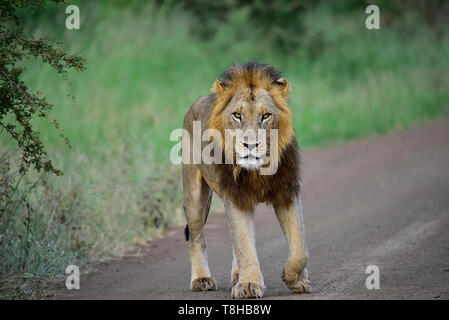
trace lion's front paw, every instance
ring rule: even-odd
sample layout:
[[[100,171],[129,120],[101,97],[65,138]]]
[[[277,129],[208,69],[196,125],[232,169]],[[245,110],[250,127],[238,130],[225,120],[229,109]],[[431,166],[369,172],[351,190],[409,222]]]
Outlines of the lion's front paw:
[[[232,298],[236,299],[255,298],[260,298],[262,297],[264,292],[264,286],[257,283],[245,282],[237,282],[232,288],[232,293],[231,291]]]
[[[210,277],[199,277],[201,278],[194,279],[191,283],[191,291],[213,291],[217,289],[217,286],[214,279]]]
[[[302,273],[291,273],[287,276],[285,272],[285,268],[284,267],[282,274],[282,279],[285,283],[288,288],[294,293],[310,293],[311,291],[311,287],[310,282],[308,279],[308,274],[306,269],[304,269]]]

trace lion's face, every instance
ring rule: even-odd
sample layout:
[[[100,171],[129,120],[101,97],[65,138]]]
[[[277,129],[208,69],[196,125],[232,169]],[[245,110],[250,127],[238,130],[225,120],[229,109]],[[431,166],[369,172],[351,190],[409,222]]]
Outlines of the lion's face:
[[[286,147],[291,141],[294,135],[291,118],[291,114],[288,104],[288,95],[290,88],[287,80],[279,77],[278,73],[272,67],[265,65],[259,65],[241,66],[237,65],[230,68],[224,73],[224,80],[216,80],[211,91],[216,95],[215,105],[210,118],[209,127],[220,131],[225,140],[223,147],[226,158],[230,159],[240,167],[251,170],[257,170],[272,161],[277,163]],[[271,129],[276,129],[274,142],[273,138]],[[232,132],[232,139],[229,139],[228,131]]]
[[[223,111],[223,116],[224,128],[232,131],[235,136],[232,140],[232,145],[236,163],[246,169],[258,169],[268,161],[270,140],[270,129],[278,129],[279,121],[279,110],[269,92],[262,88],[253,89],[245,88],[237,90]],[[277,141],[271,141],[271,143],[277,143]]]

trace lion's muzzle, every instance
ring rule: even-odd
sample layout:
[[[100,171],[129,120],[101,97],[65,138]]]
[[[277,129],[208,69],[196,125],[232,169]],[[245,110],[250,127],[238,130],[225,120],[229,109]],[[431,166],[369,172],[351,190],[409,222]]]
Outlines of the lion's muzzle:
[[[236,160],[237,164],[247,169],[253,169],[257,170],[265,163],[267,147],[266,146],[266,142],[262,140],[256,141],[241,140],[235,144],[236,156]]]

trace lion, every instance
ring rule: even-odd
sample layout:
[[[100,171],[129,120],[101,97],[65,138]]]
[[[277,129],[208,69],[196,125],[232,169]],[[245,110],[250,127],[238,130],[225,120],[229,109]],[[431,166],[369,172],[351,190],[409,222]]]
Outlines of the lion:
[[[300,153],[292,123],[291,112],[288,105],[289,83],[278,70],[268,64],[257,62],[231,65],[214,83],[210,94],[199,98],[185,114],[183,129],[190,134],[182,137],[182,155],[187,145],[191,147],[194,122],[200,123],[202,132],[208,129],[218,130],[222,138],[214,140],[224,152],[223,159],[228,160],[221,163],[194,163],[188,161],[182,165],[184,207],[187,223],[185,234],[188,241],[191,266],[190,290],[195,291],[217,290],[217,283],[212,277],[209,269],[204,234],[204,228],[209,212],[213,191],[223,200],[232,240],[233,259],[231,275],[231,298],[259,298],[263,296],[265,287],[255,247],[254,212],[255,206],[259,203],[271,204],[289,245],[289,253],[288,260],[282,271],[282,279],[290,290],[295,293],[309,293],[311,288],[306,267],[308,253],[305,238],[300,190]],[[264,131],[277,130],[277,139],[276,144],[267,135],[252,137],[236,134],[231,141],[225,141],[226,130],[245,130]],[[261,170],[267,167],[268,161],[275,163],[273,174],[261,174]],[[275,150],[276,156],[269,155],[271,148]]]

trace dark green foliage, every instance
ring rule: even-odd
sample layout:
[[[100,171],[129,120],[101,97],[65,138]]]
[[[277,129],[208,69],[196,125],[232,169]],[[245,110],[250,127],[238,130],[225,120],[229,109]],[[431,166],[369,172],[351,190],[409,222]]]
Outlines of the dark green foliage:
[[[58,131],[69,147],[70,146],[57,121],[49,116],[49,112],[52,106],[39,92],[32,92],[21,79],[23,71],[21,65],[25,59],[32,57],[40,58],[43,62],[48,64],[58,73],[62,76],[64,81],[68,84],[67,73],[70,68],[81,72],[85,67],[85,59],[77,54],[69,55],[62,50],[59,45],[52,42],[46,38],[37,38],[26,35],[16,11],[21,8],[30,9],[36,9],[44,5],[43,1],[36,1],[18,0],[14,1],[0,0],[0,7],[0,126],[3,132],[7,132],[17,144],[21,152],[21,161],[20,172],[25,173],[31,165],[38,171],[52,172],[59,175],[63,173],[54,167],[51,160],[47,159],[46,149],[32,123],[33,116],[45,117]],[[50,0],[56,3],[65,2],[62,0]]]
[[[424,0],[349,0],[341,1],[305,0],[183,0],[179,1],[167,0],[156,0],[159,6],[166,7],[181,5],[184,10],[191,12],[198,21],[193,27],[193,33],[204,39],[211,39],[219,29],[222,24],[229,22],[231,16],[237,11],[246,9],[248,22],[247,26],[262,34],[283,52],[290,52],[302,45],[301,36],[304,32],[304,15],[313,8],[318,6],[327,7],[329,11],[339,14],[346,14],[357,10],[363,15],[368,4],[375,4],[379,6],[382,14],[389,21],[402,16],[406,12],[414,11],[423,16],[425,21],[431,26],[438,29],[449,13],[449,3],[445,0],[428,1]],[[133,5],[145,2],[134,0]],[[319,24],[320,20],[315,22]]]
[[[311,7],[319,1],[315,0],[257,0],[253,1],[249,0],[235,1],[237,0],[215,1],[202,0],[190,1],[186,0],[182,1],[184,9],[191,12],[200,22],[193,31],[201,37],[207,39],[213,36],[222,23],[226,23],[234,12],[238,10],[246,9],[248,13],[248,28],[255,28],[260,32],[273,39],[274,43],[282,50],[287,51],[294,48],[299,44],[298,40],[303,28],[301,21],[301,15],[306,9]],[[166,1],[158,1],[162,4]]]
[[[61,175],[62,171],[54,167],[51,161],[47,157],[46,149],[32,121],[36,116],[45,118],[57,131],[66,144],[70,146],[68,139],[64,136],[58,122],[48,114],[53,106],[37,91],[32,91],[22,79],[24,70],[23,66],[27,59],[33,58],[52,67],[69,86],[67,74],[70,69],[81,71],[85,69],[85,59],[77,54],[71,55],[62,51],[60,43],[55,43],[46,38],[30,36],[25,33],[21,18],[50,2],[63,3],[63,0],[37,1],[18,0],[12,1],[0,0],[0,132],[8,134],[18,147],[13,147],[14,153],[1,151],[0,159],[0,297],[40,297],[48,284],[48,280],[56,271],[54,266],[59,265],[51,258],[57,251],[57,247],[65,244],[67,235],[53,235],[54,231],[61,233],[62,222],[57,222],[57,214],[70,207],[62,205],[60,192],[51,188],[46,183],[47,175],[41,175],[37,178],[31,178],[30,167],[43,172]],[[57,201],[58,205],[45,208],[47,198]],[[37,188],[45,190],[36,200]],[[66,263],[66,257],[58,257],[59,263]],[[50,220],[44,213],[51,212]],[[53,267],[41,269],[42,265]]]

